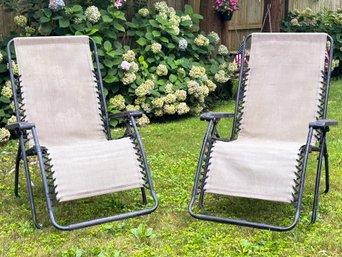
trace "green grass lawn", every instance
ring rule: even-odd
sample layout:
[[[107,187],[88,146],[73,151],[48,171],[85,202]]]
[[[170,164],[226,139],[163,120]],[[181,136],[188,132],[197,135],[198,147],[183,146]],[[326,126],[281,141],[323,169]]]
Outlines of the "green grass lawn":
[[[140,129],[143,142],[146,150],[154,184],[160,203],[158,210],[152,214],[128,220],[120,221],[69,232],[58,231],[48,224],[38,170],[33,173],[34,187],[37,195],[38,215],[47,227],[43,230],[35,229],[31,220],[24,178],[22,173],[20,185],[21,198],[15,198],[13,192],[15,148],[17,142],[12,142],[0,148],[0,256],[169,256],[316,256],[342,256],[342,126],[332,128],[328,136],[331,171],[331,191],[327,194],[321,194],[317,221],[314,225],[309,225],[315,174],[314,155],[311,160],[308,170],[303,206],[299,224],[290,232],[281,233],[196,220],[190,217],[186,210],[190,198],[199,152],[207,123],[196,117],[154,124]],[[98,202],[92,207],[86,209],[70,204],[64,207],[61,217],[83,213],[79,216],[90,216],[95,212],[108,212],[109,208],[114,206],[123,210],[133,208],[132,204],[124,205],[124,198],[116,197]],[[329,106],[328,117],[342,122],[342,80],[332,82]],[[233,110],[233,101],[219,106],[214,110],[219,111]],[[276,211],[268,214],[272,216]],[[230,129],[226,129],[227,135]]]

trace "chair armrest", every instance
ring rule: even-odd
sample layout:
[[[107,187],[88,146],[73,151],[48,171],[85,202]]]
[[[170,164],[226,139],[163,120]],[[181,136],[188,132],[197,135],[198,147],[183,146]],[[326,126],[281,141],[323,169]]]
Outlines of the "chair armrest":
[[[12,131],[19,130],[24,131],[32,129],[32,128],[36,126],[35,125],[34,123],[22,122],[16,122],[18,123],[13,123],[5,126],[8,130]]]
[[[313,128],[314,129],[325,129],[329,127],[330,126],[335,126],[339,123],[335,120],[315,120],[317,121],[311,122],[309,123],[309,127]]]
[[[114,114],[110,114],[108,115],[109,119],[128,118],[131,117],[135,117],[139,118],[142,117],[142,112],[138,111],[125,111],[123,112],[116,113]]]
[[[234,117],[235,114],[234,113],[218,112],[206,112],[208,113],[204,113],[200,116],[200,120],[204,120],[209,121],[214,119],[229,118]]]

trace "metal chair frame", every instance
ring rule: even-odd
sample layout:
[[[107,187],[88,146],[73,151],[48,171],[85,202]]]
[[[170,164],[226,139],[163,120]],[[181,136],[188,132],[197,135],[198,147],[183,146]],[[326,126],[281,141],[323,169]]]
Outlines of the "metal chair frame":
[[[20,77],[15,77],[13,73],[12,59],[13,39],[8,43],[7,48],[9,68],[10,72],[17,123],[6,126],[18,136],[19,142],[16,158],[14,190],[15,196],[19,198],[19,173],[20,161],[23,160],[32,218],[36,227],[42,230],[43,226],[39,222],[36,213],[36,209],[32,186],[31,173],[29,169],[28,156],[36,155],[38,159],[47,207],[48,212],[52,225],[58,229],[65,230],[72,230],[109,222],[135,217],[151,213],[157,209],[158,205],[158,200],[152,184],[150,172],[145,153],[135,119],[142,116],[142,113],[138,111],[129,112],[125,112],[109,115],[105,98],[97,49],[95,41],[91,38],[89,38],[94,55],[95,63],[94,79],[97,83],[99,93],[98,98],[100,104],[101,118],[104,123],[103,130],[108,140],[112,140],[109,122],[110,119],[123,119],[126,129],[123,137],[130,137],[135,145],[143,171],[144,187],[141,188],[142,200],[143,204],[147,205],[146,189],[148,189],[153,200],[153,207],[140,210],[82,222],[65,225],[62,225],[57,222],[53,209],[54,193],[53,179],[49,162],[48,152],[46,148],[40,145],[37,133],[37,129],[34,123],[30,123],[25,120],[25,107],[22,102],[21,83]],[[27,150],[26,146],[28,133],[32,133],[35,146]]]
[[[306,143],[302,148],[298,161],[298,172],[297,189],[297,198],[295,203],[295,211],[293,220],[291,224],[287,226],[282,226],[222,217],[208,212],[204,209],[204,201],[205,191],[204,187],[210,162],[211,147],[214,141],[219,140],[229,142],[237,139],[240,128],[240,124],[243,114],[244,93],[249,69],[248,65],[245,61],[246,55],[246,48],[251,40],[251,34],[243,42],[243,46],[239,77],[239,82],[234,113],[218,113],[210,112],[201,115],[201,120],[205,120],[209,122],[203,141],[202,147],[200,153],[192,194],[188,210],[191,216],[199,219],[244,226],[277,231],[287,231],[293,229],[298,222],[301,210],[306,171],[309,154],[313,151],[319,151],[313,203],[311,221],[313,224],[316,220],[319,194],[320,182],[323,158],[324,156],[325,170],[325,193],[329,192],[329,171],[328,154],[326,138],[326,134],[329,130],[329,126],[337,125],[336,121],[326,119],[330,82],[331,67],[333,52],[333,40],[328,34],[327,39],[330,43],[329,61],[326,70],[322,71],[323,87],[322,100],[320,104],[320,110],[318,114],[317,120],[308,124],[308,133]],[[230,139],[220,138],[217,126],[222,118],[233,118],[233,125]],[[317,130],[318,147],[310,145],[311,140],[314,135],[314,130]],[[195,212],[193,208],[198,197],[199,211]]]

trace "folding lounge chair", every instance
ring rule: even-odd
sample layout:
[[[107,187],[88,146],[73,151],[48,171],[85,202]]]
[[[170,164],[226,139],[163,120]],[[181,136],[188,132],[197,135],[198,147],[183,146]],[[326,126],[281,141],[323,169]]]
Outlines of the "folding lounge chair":
[[[42,228],[37,218],[27,156],[37,155],[43,183],[49,216],[53,225],[58,229],[69,230],[137,216],[150,213],[157,208],[157,200],[152,184],[148,165],[135,120],[141,113],[137,111],[131,112],[125,112],[109,115],[107,111],[96,45],[92,39],[86,36],[63,36],[59,37],[44,37],[16,38],[10,41],[7,47],[14,100],[16,111],[17,123],[7,126],[19,136],[19,147],[16,160],[15,181],[15,193],[18,197],[19,163],[23,159],[27,183],[32,217],[36,226]],[[62,202],[87,198],[131,189],[141,190],[142,200],[144,207],[132,212],[116,214],[113,216],[64,225],[57,223],[55,210]],[[109,124],[110,118],[123,119],[126,129],[123,138],[112,140]],[[11,55],[14,49],[19,70],[19,76],[14,76]],[[92,52],[94,56],[96,72],[93,67]],[[146,195],[146,188],[150,193],[151,197]]]
[[[200,118],[209,122],[202,146],[189,209],[190,214],[194,217],[200,219],[279,231],[290,230],[298,223],[301,208],[305,176],[309,152],[319,151],[317,173],[311,223],[315,222],[323,156],[325,161],[326,183],[326,193],[329,188],[329,173],[326,135],[331,125],[337,125],[336,121],[326,119],[333,44],[332,38],[325,33],[255,33],[245,39],[240,68],[239,83],[234,113],[205,113]],[[216,199],[218,195],[229,196],[231,200],[241,202],[242,198],[258,199],[293,204],[295,208],[292,224],[283,226],[284,222],[259,222],[252,219],[227,218],[227,212],[210,212],[207,203]],[[220,138],[218,124],[222,118],[234,118],[230,139]],[[246,46],[251,43],[250,58],[246,61]],[[327,40],[331,42],[330,53],[327,49]],[[244,206],[248,211],[250,206]]]

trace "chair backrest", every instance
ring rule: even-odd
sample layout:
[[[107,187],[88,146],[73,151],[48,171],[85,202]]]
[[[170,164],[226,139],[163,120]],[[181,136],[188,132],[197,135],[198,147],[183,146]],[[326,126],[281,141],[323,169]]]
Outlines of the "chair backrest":
[[[61,36],[59,37],[43,37],[15,38],[14,43],[22,89],[24,108],[27,121],[35,123],[36,125],[41,145],[56,145],[81,142],[85,140],[89,141],[94,140],[100,141],[106,139],[100,114],[97,86],[95,80],[93,73],[93,66],[88,36]]]
[[[307,135],[308,127],[309,122],[316,120],[318,114],[322,90],[322,72],[324,68],[327,38],[327,34],[321,33],[257,33],[252,34],[249,64],[248,65],[250,69],[246,86],[245,100],[239,137],[258,138],[268,140],[301,142],[305,144]]]

